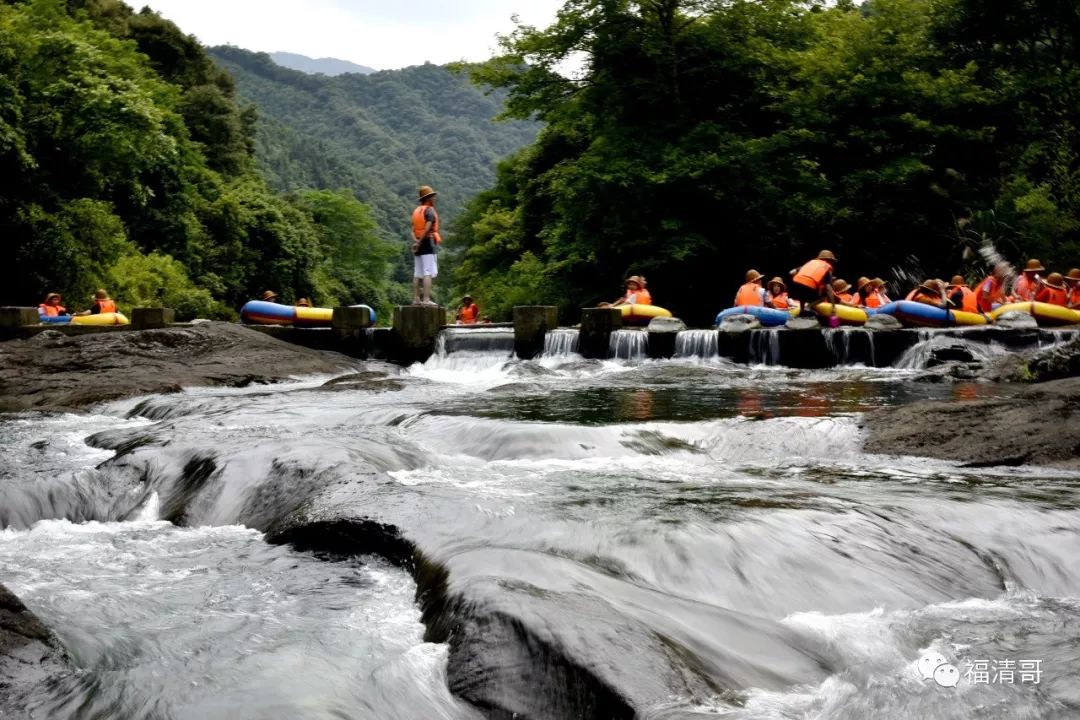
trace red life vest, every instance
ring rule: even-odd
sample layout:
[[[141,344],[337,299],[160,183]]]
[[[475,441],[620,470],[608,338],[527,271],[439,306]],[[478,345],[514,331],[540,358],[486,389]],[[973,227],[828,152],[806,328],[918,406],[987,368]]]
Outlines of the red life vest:
[[[840,304],[852,306],[857,306],[858,302],[858,299],[856,295],[852,293],[835,293],[836,298]]]
[[[950,298],[958,289],[962,295],[962,302],[960,308],[963,312],[979,313],[979,308],[976,293],[965,285],[957,286],[949,286],[947,291]]]
[[[464,306],[461,309],[458,313],[457,319],[464,324],[472,324],[476,323],[479,313],[479,307],[474,303]]]
[[[441,244],[442,240],[439,230],[439,220],[437,212],[432,205],[417,205],[412,214],[412,224],[414,239],[419,240],[423,239],[424,230],[427,226],[426,213],[426,209],[430,207],[435,215],[430,234],[436,244]]]
[[[784,292],[772,296],[770,302],[771,306],[776,309],[787,310],[789,309],[788,294]]]
[[[993,304],[999,304],[1005,302],[1005,296],[1001,281],[992,275],[987,277],[981,282],[976,290],[976,299],[979,311],[984,312],[990,312],[993,308]]]
[[[650,292],[644,288],[638,290],[631,293],[627,293],[626,298],[628,298],[632,295],[634,299],[632,304],[647,305],[652,305],[652,300]]]
[[[116,313],[116,307],[115,302],[111,299],[106,298],[95,301],[99,309],[99,313],[103,314],[106,313]]]
[[[58,317],[61,313],[66,314],[66,309],[62,306],[56,305],[58,306],[48,305],[43,303],[38,305],[39,314],[51,317]]]
[[[1066,289],[1059,289],[1044,285],[1037,294],[1035,300],[1041,302],[1066,307],[1068,299],[1068,293]]]
[[[758,283],[750,282],[741,286],[738,291],[735,300],[735,306],[764,306],[762,295],[763,290]]]
[[[1035,300],[1039,285],[1034,279],[1029,279],[1025,273],[1022,273],[1016,280],[1014,284],[1013,293],[1017,301],[1031,301]]]
[[[793,277],[793,281],[818,293],[824,294],[824,284],[825,278],[832,272],[832,267],[828,262],[818,259],[813,259],[802,266]]]
[[[863,305],[867,308],[878,308],[883,306],[888,303],[882,299],[882,295],[878,291],[874,291],[867,294]]]

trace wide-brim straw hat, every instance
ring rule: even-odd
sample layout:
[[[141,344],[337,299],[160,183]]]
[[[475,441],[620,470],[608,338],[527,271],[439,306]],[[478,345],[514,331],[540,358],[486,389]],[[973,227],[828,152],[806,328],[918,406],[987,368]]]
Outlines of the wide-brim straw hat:
[[[768,287],[772,287],[775,284],[779,284],[784,291],[788,290],[787,289],[786,285],[783,280],[779,277],[774,277],[767,283]]]
[[[418,201],[422,201],[430,197],[436,196],[437,193],[432,187],[424,185],[426,186],[421,186],[418,190]]]
[[[279,297],[274,291],[268,290],[263,292],[261,299],[264,301],[270,301]]]
[[[861,292],[864,288],[873,284],[873,280],[869,278],[864,276],[859,278],[856,283],[856,291]]]
[[[959,286],[966,285],[966,280],[963,276],[959,275],[954,275],[951,279],[949,284],[955,286]]]
[[[44,303],[48,303],[51,299],[55,298],[62,301],[62,296],[58,293],[53,292],[47,294],[44,300]]]
[[[463,302],[468,301],[472,301],[475,299],[470,295],[464,295],[462,299]]]
[[[886,283],[885,279],[878,277],[876,277],[871,280],[872,284],[876,286],[881,288],[885,287]]]
[[[933,293],[938,294],[941,292],[942,288],[938,285],[938,281],[934,279],[928,279],[919,285],[919,288],[927,291]]]
[[[1080,268],[1074,268],[1069,270],[1065,278],[1066,282],[1080,282]]]
[[[1040,261],[1036,259],[1030,259],[1026,264],[1023,272],[1044,272],[1045,270]]]
[[[624,285],[629,285],[627,284],[634,283],[640,287],[644,286],[642,280],[639,276],[636,275],[628,277],[624,282]]]
[[[851,289],[851,285],[842,279],[835,279],[832,284],[832,290],[835,292],[846,292]]]
[[[752,269],[747,271],[745,278],[745,282],[755,282],[765,277],[762,274],[755,270]]]
[[[1042,281],[1044,285],[1057,290],[1066,290],[1063,277],[1060,273],[1054,272],[1047,275],[1049,276]]]
[[[830,261],[837,262],[837,258],[831,251],[827,250],[823,250],[818,253],[817,259]]]

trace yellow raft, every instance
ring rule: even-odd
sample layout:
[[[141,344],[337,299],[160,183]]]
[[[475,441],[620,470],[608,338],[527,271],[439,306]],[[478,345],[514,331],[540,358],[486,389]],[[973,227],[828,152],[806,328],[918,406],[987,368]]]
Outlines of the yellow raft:
[[[1042,302],[1022,302],[1002,305],[992,311],[989,316],[996,321],[1000,315],[1010,312],[1019,312],[1031,315],[1040,326],[1058,326],[1080,324],[1080,311]]]
[[[314,327],[323,326],[328,327],[332,324],[333,308],[325,308],[297,306],[295,309],[295,319],[293,324],[297,326],[310,327]]]
[[[85,315],[80,315],[72,316],[69,324],[74,325],[104,326],[121,325],[125,325],[129,324],[128,318],[123,314],[119,312]]]
[[[644,325],[649,323],[653,318],[662,317],[673,317],[671,312],[659,306],[651,305],[632,304],[620,306],[623,323],[633,325]]]
[[[842,325],[847,325],[858,326],[866,323],[868,316],[864,309],[845,305],[835,305],[835,313]],[[833,315],[834,304],[826,302],[821,302],[814,305],[813,309],[819,317],[826,320]]]

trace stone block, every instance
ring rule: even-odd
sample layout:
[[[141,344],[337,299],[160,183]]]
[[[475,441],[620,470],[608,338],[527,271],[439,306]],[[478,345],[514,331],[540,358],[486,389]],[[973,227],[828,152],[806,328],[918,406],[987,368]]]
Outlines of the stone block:
[[[8,329],[13,328],[18,328],[29,325],[35,325],[39,323],[39,315],[37,309],[32,307],[9,307],[0,307],[0,328]]]
[[[609,349],[610,336],[613,331],[622,328],[622,315],[619,308],[586,308],[582,310],[579,346],[579,351],[585,358],[603,359],[607,358]]]
[[[519,359],[531,359],[540,355],[543,351],[546,333],[558,327],[558,317],[557,306],[514,306],[513,311],[513,319],[515,354]]]
[[[350,330],[365,329],[369,327],[373,324],[373,319],[371,309],[366,306],[343,306],[333,308],[332,323],[332,328],[340,330]]]
[[[131,324],[132,328],[138,330],[165,328],[174,322],[175,313],[172,308],[159,308],[134,308],[132,313]]]

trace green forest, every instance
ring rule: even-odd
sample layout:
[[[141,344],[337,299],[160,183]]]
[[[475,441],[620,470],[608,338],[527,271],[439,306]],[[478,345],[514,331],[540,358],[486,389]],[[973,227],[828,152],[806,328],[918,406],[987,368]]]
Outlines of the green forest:
[[[747,268],[780,276],[824,247],[839,254],[839,274],[913,278],[985,271],[978,248],[988,241],[1014,263],[1032,255],[1058,270],[1080,264],[1080,5],[1073,0],[752,0],[568,0],[551,28],[517,26],[490,61],[448,69],[427,65],[369,75],[309,76],[275,65],[268,56],[224,46],[210,50],[150,10],[135,11],[117,0],[0,0],[0,237],[13,261],[0,303],[30,306],[55,289],[79,310],[96,287],[107,287],[123,307],[166,304],[183,317],[235,317],[238,306],[267,287],[325,306],[365,301],[381,310],[408,299],[407,213],[419,183],[437,187],[447,238],[436,295],[445,303],[469,291],[494,319],[504,319],[514,304],[555,304],[574,322],[573,309],[616,297],[627,273],[646,275],[655,300],[693,324],[706,324],[730,299]]]
[[[705,324],[728,304],[748,267],[779,276],[825,247],[839,254],[839,275],[918,278],[986,271],[975,249],[986,240],[1014,262],[1033,255],[1060,270],[1080,264],[1080,5],[1073,0],[884,0],[821,2],[790,0],[569,0],[550,28],[521,27],[503,39],[501,56],[468,68],[475,81],[508,92],[508,115],[544,121],[538,141],[500,164],[496,185],[471,201],[458,221],[456,286],[473,292],[486,310],[503,317],[514,303],[553,303],[566,310],[617,297],[628,272],[647,276],[654,300],[690,322]]]

